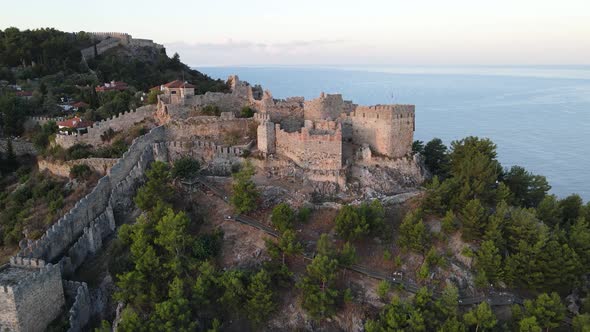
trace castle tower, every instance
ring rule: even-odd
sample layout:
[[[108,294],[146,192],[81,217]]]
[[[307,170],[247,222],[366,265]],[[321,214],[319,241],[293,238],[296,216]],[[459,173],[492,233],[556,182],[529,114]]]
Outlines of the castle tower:
[[[48,264],[41,260],[18,257],[12,257],[9,264],[0,267],[0,331],[17,331],[29,332],[44,331],[51,322],[62,312],[65,302],[61,274],[59,266]]]
[[[261,121],[257,129],[257,146],[260,151],[266,156],[269,154],[274,154],[276,151],[276,139],[275,124],[269,120],[269,114],[261,113],[257,115],[257,120]]]

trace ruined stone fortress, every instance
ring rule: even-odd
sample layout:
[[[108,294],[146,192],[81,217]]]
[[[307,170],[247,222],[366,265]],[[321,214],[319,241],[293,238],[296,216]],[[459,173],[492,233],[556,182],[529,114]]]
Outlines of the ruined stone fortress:
[[[88,60],[93,58],[109,50],[118,46],[137,47],[148,47],[158,49],[164,49],[163,45],[155,43],[151,40],[147,39],[137,39],[126,33],[110,32],[89,32],[95,42],[94,45],[82,50],[81,52],[83,59]]]
[[[273,176],[290,176],[306,183],[313,191],[329,188],[331,192],[366,188],[390,194],[402,187],[413,187],[422,181],[424,172],[411,152],[414,128],[414,105],[391,105],[359,106],[337,94],[321,94],[318,98],[307,101],[300,96],[281,100],[272,98],[270,93],[231,76],[228,81],[230,92],[194,95],[194,87],[183,82],[168,85],[159,96],[157,106],[147,106],[94,125],[87,134],[73,138],[63,137],[57,144],[67,145],[83,141],[85,135],[91,142],[109,129],[120,130],[152,116],[159,125],[146,134],[135,139],[129,148],[98,182],[95,188],[62,217],[39,240],[21,240],[21,250],[8,264],[0,268],[0,331],[42,331],[65,310],[69,321],[69,331],[81,331],[91,318],[104,310],[87,284],[69,280],[85,260],[101,250],[104,241],[115,232],[117,226],[134,208],[132,198],[145,179],[145,172],[154,160],[172,162],[186,155],[198,159],[206,170],[214,174],[228,173],[247,158],[261,171]],[[210,104],[222,111],[220,116],[204,116],[201,111]],[[239,117],[244,106],[256,110],[252,118]]]

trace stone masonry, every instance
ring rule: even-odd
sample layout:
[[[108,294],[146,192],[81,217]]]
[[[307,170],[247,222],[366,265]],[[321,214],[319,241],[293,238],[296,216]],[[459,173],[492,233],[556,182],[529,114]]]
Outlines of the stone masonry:
[[[18,257],[12,257],[10,263],[0,268],[0,331],[18,331],[29,332],[44,331],[47,325],[57,317],[63,309],[65,302],[61,274],[59,266],[48,264],[41,260]]]

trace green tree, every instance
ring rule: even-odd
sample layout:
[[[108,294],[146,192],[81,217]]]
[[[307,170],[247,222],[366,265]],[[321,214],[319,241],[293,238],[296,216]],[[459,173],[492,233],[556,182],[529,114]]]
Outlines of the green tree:
[[[459,309],[458,307],[459,299],[459,295],[458,288],[452,284],[447,284],[442,293],[440,297],[436,303],[437,309],[439,313],[439,319],[442,320],[449,318],[457,318]]]
[[[262,269],[253,276],[248,287],[248,299],[246,305],[248,316],[249,319],[256,324],[260,324],[262,322],[274,311],[275,305],[273,298],[273,293],[271,287],[271,278],[269,274],[266,270]]]
[[[172,174],[171,172],[173,178],[191,178],[196,176],[199,172],[200,166],[198,161],[190,157],[183,157],[175,161],[172,170]]]
[[[477,332],[481,329],[482,330],[490,330],[496,326],[497,322],[496,318],[487,302],[481,302],[478,306],[471,310],[466,313],[463,318],[467,326],[475,326],[475,331]]]
[[[424,151],[424,142],[420,140],[415,140],[412,145],[412,152],[415,154],[422,154]]]
[[[580,259],[582,266],[590,266],[590,226],[588,222],[585,218],[579,217],[574,224],[571,229],[569,233],[569,241],[571,248],[575,251],[577,255]]]
[[[450,234],[454,232],[457,228],[457,219],[455,215],[452,210],[448,210],[445,215],[441,222],[441,230],[446,234]]]
[[[391,288],[391,286],[389,282],[385,280],[381,280],[378,284],[377,287],[376,292],[380,299],[385,301],[387,299],[387,295],[388,295]]]
[[[470,200],[477,199],[487,202],[495,198],[495,193],[494,188],[499,175],[501,172],[501,167],[496,158],[496,145],[488,139],[482,139],[472,136],[451,143],[451,152],[450,156],[451,164],[451,173],[462,186],[455,199],[457,205]]]
[[[190,303],[184,294],[184,282],[176,276],[170,285],[168,297],[166,301],[155,304],[154,310],[155,316],[153,319],[157,325],[159,330],[169,332],[173,332],[177,331],[184,332],[193,331],[197,329],[198,323],[192,319],[192,315]]]
[[[577,194],[573,194],[559,201],[559,204],[561,212],[562,220],[561,226],[566,229],[570,227],[583,212],[583,201],[581,197]]]
[[[512,195],[513,202],[515,205],[527,207],[536,207],[543,199],[551,188],[547,182],[546,177],[532,174],[522,167],[518,166],[512,166],[506,173],[504,176],[504,182],[509,188]]]
[[[423,222],[419,211],[414,211],[406,214],[400,226],[399,233],[399,243],[402,248],[416,251],[422,253],[426,251],[430,239],[430,235]]]
[[[251,211],[255,209],[259,194],[255,184],[251,178],[255,173],[254,167],[248,162],[246,162],[240,171],[233,174],[233,182],[232,184],[233,194],[230,201],[238,213],[243,213]]]
[[[440,138],[434,138],[425,145],[423,154],[424,158],[425,165],[430,172],[434,175],[444,179],[448,176],[449,164],[449,158],[447,148],[444,144]]]
[[[356,255],[356,249],[350,242],[346,242],[338,254],[338,261],[340,265],[348,267],[355,263],[357,258]]]
[[[332,316],[336,310],[336,303],[339,293],[337,289],[333,288],[335,282],[338,266],[338,261],[323,255],[317,255],[306,268],[306,274],[297,285],[302,291],[302,306],[310,315],[313,319],[320,319]]]
[[[461,212],[462,222],[462,235],[463,239],[467,240],[471,240],[478,239],[482,234],[486,226],[486,215],[485,210],[481,203],[479,199],[473,199],[468,201],[464,208],[463,208]]]
[[[277,245],[282,255],[282,264],[285,265],[285,256],[291,256],[303,253],[303,247],[301,243],[297,241],[295,232],[293,230],[287,229],[280,237]]]
[[[144,322],[139,316],[136,311],[131,308],[132,307],[127,306],[122,310],[121,315],[121,319],[118,326],[118,330],[125,332],[132,332],[145,330],[147,327]]]
[[[157,161],[152,163],[150,168],[146,173],[147,183],[138,190],[134,200],[136,204],[141,210],[148,211],[155,206],[155,202],[160,201],[169,202],[173,195],[173,189],[171,185],[171,176],[168,165],[163,162]]]
[[[519,332],[540,332],[541,328],[538,323],[536,317],[532,316],[531,317],[527,317],[521,320],[520,321],[518,327],[519,325]]]
[[[573,330],[576,332],[590,332],[590,314],[579,314],[581,315],[576,315],[573,319]]]
[[[486,277],[486,281],[494,283],[500,279],[502,274],[502,259],[498,249],[495,245],[493,241],[483,241],[479,249],[476,253],[475,266],[478,272],[479,273],[483,273]]]
[[[369,225],[365,217],[361,218],[354,207],[349,205],[345,205],[338,213],[335,219],[336,230],[341,237],[347,240],[353,240],[368,234],[370,230]]]
[[[244,272],[237,270],[230,270],[222,274],[218,281],[219,285],[223,290],[221,295],[217,301],[222,304],[225,310],[230,313],[235,313],[243,310],[243,303],[247,294],[247,289],[244,283],[245,277]]]
[[[542,292],[535,300],[525,300],[524,305],[527,314],[536,318],[538,325],[548,331],[550,328],[554,328],[559,326],[565,317],[566,309],[557,293],[551,293],[551,295]]]
[[[336,251],[329,238],[327,234],[323,233],[324,234],[321,234],[316,244],[316,250],[318,255],[321,255],[331,257],[335,256]]]
[[[295,217],[295,213],[288,204],[284,203],[280,203],[273,208],[271,215],[271,221],[274,227],[278,229],[280,232],[284,232],[292,228]]]
[[[561,218],[561,209],[558,201],[555,195],[546,195],[537,207],[536,212],[537,217],[550,227],[554,227],[560,224]]]

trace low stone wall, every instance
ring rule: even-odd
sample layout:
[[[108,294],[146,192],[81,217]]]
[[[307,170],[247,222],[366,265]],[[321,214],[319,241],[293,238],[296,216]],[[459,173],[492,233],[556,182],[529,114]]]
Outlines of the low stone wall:
[[[37,150],[34,145],[34,144],[24,140],[20,139],[12,139],[11,142],[13,150],[16,156],[31,155],[37,155]],[[0,139],[0,153],[7,153],[8,145],[8,139]]]
[[[173,162],[183,157],[190,157],[199,161],[203,168],[207,169],[210,173],[217,174],[227,174],[231,173],[232,166],[237,163],[240,163],[245,152],[250,150],[254,144],[253,140],[249,145],[227,147],[217,145],[213,142],[198,140],[192,141],[176,141],[160,143],[159,149],[163,151],[165,150],[168,161]]]
[[[68,148],[76,144],[89,144],[95,146],[101,146],[109,143],[102,140],[101,136],[110,129],[117,131],[121,131],[127,129],[153,115],[155,111],[155,106],[151,105],[139,107],[137,110],[125,112],[104,120],[95,123],[90,127],[88,129],[88,133],[80,135],[74,134],[70,135],[60,134],[56,135],[55,144],[62,146],[64,148]]]
[[[33,129],[36,125],[40,125],[41,126],[51,121],[55,122],[62,121],[66,118],[62,117],[45,117],[39,116],[41,117],[27,117],[27,118],[24,124],[24,128],[27,130]]]
[[[68,161],[64,162],[54,162],[42,159],[37,161],[39,171],[47,171],[57,176],[65,177],[69,177],[71,168],[76,165],[85,165],[89,166],[92,170],[102,175],[106,175],[108,171],[118,160],[117,158],[87,158],[81,159]]]
[[[74,302],[69,310],[69,325],[68,332],[77,332],[81,331],[89,321],[91,314],[91,300],[87,284],[82,282],[63,280],[63,287],[68,297],[73,298]]]

